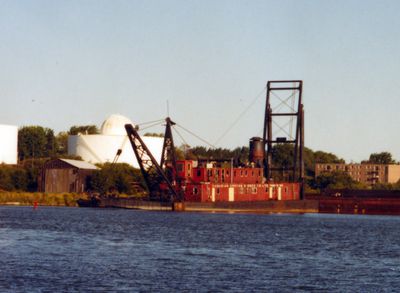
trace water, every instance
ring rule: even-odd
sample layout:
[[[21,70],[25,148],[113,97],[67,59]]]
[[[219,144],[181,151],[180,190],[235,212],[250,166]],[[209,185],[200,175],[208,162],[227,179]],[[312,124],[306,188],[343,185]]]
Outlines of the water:
[[[396,292],[400,287],[400,217],[315,215],[197,214],[193,213],[149,212],[129,210],[57,208],[0,207],[0,292]]]

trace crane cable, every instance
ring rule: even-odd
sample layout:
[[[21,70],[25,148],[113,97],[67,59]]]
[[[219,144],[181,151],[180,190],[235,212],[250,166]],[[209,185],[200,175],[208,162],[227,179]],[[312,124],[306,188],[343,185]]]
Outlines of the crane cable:
[[[185,144],[189,145],[185,140],[181,134],[176,128],[175,126],[176,126],[180,127],[182,129],[206,144],[213,148],[215,148],[217,147],[210,143],[206,140],[197,135],[191,131],[176,123],[172,128],[174,129],[174,130]],[[148,126],[147,126],[143,128],[139,128],[139,131],[145,130],[152,127],[159,125],[161,125],[166,121],[163,119],[159,119],[161,120],[156,120],[148,122],[137,124],[137,126],[148,124],[152,124]]]
[[[210,143],[204,139],[189,130],[178,124],[175,125],[179,127],[182,129],[195,137],[206,144],[213,148],[218,148],[214,145],[217,145],[229,132],[240,120],[256,102],[265,91],[267,87],[263,87],[263,88],[255,97],[251,102],[239,115],[223,134],[214,142],[214,144]],[[138,124],[137,125],[137,126],[154,123],[153,124],[139,130],[144,130],[157,125],[158,125],[165,120],[163,119],[159,120],[158,120],[146,122]],[[180,137],[183,141],[183,142],[187,144],[180,133],[177,131],[176,127],[173,127],[176,132]]]
[[[214,143],[216,146],[231,130],[240,120],[246,113],[255,103],[265,91],[267,87],[263,87],[263,88],[251,102],[239,115],[234,121],[227,129]]]
[[[165,119],[158,119],[160,120],[155,120],[141,123],[139,124],[135,124],[138,126],[150,124],[161,123],[165,121]]]
[[[214,148],[216,148],[216,146],[210,143],[204,139],[187,129],[182,126],[178,124],[175,125],[179,127],[182,129],[195,137],[201,141],[205,143],[211,147]]]
[[[140,127],[138,131],[142,131],[153,127],[156,126],[162,125],[162,123],[158,123],[160,122],[156,123],[155,123],[146,127],[141,128]]]
[[[185,140],[178,130],[177,131],[176,127],[172,127],[172,128],[178,135],[184,144],[189,145]]]

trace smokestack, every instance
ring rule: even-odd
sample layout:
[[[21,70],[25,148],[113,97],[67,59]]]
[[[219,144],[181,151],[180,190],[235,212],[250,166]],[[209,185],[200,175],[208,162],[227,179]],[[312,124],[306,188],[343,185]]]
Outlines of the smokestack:
[[[250,139],[249,152],[249,162],[254,164],[257,167],[261,167],[263,166],[264,152],[264,146],[262,138],[258,137],[254,137]]]

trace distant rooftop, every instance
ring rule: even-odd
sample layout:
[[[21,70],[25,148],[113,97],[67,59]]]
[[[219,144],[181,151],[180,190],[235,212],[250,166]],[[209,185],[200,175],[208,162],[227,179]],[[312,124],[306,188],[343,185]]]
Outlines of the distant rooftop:
[[[99,169],[99,168],[92,164],[88,163],[84,161],[75,160],[67,159],[59,159],[64,162],[80,169],[88,169],[95,170]]]

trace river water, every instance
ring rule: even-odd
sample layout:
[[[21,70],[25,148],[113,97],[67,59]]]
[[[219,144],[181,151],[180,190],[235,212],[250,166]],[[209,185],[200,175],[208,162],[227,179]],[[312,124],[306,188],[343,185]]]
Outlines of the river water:
[[[328,215],[315,214],[293,215],[284,214],[274,215],[147,212],[130,210],[40,207],[35,210],[29,207],[0,207],[0,292],[395,292],[400,290],[400,217]]]

